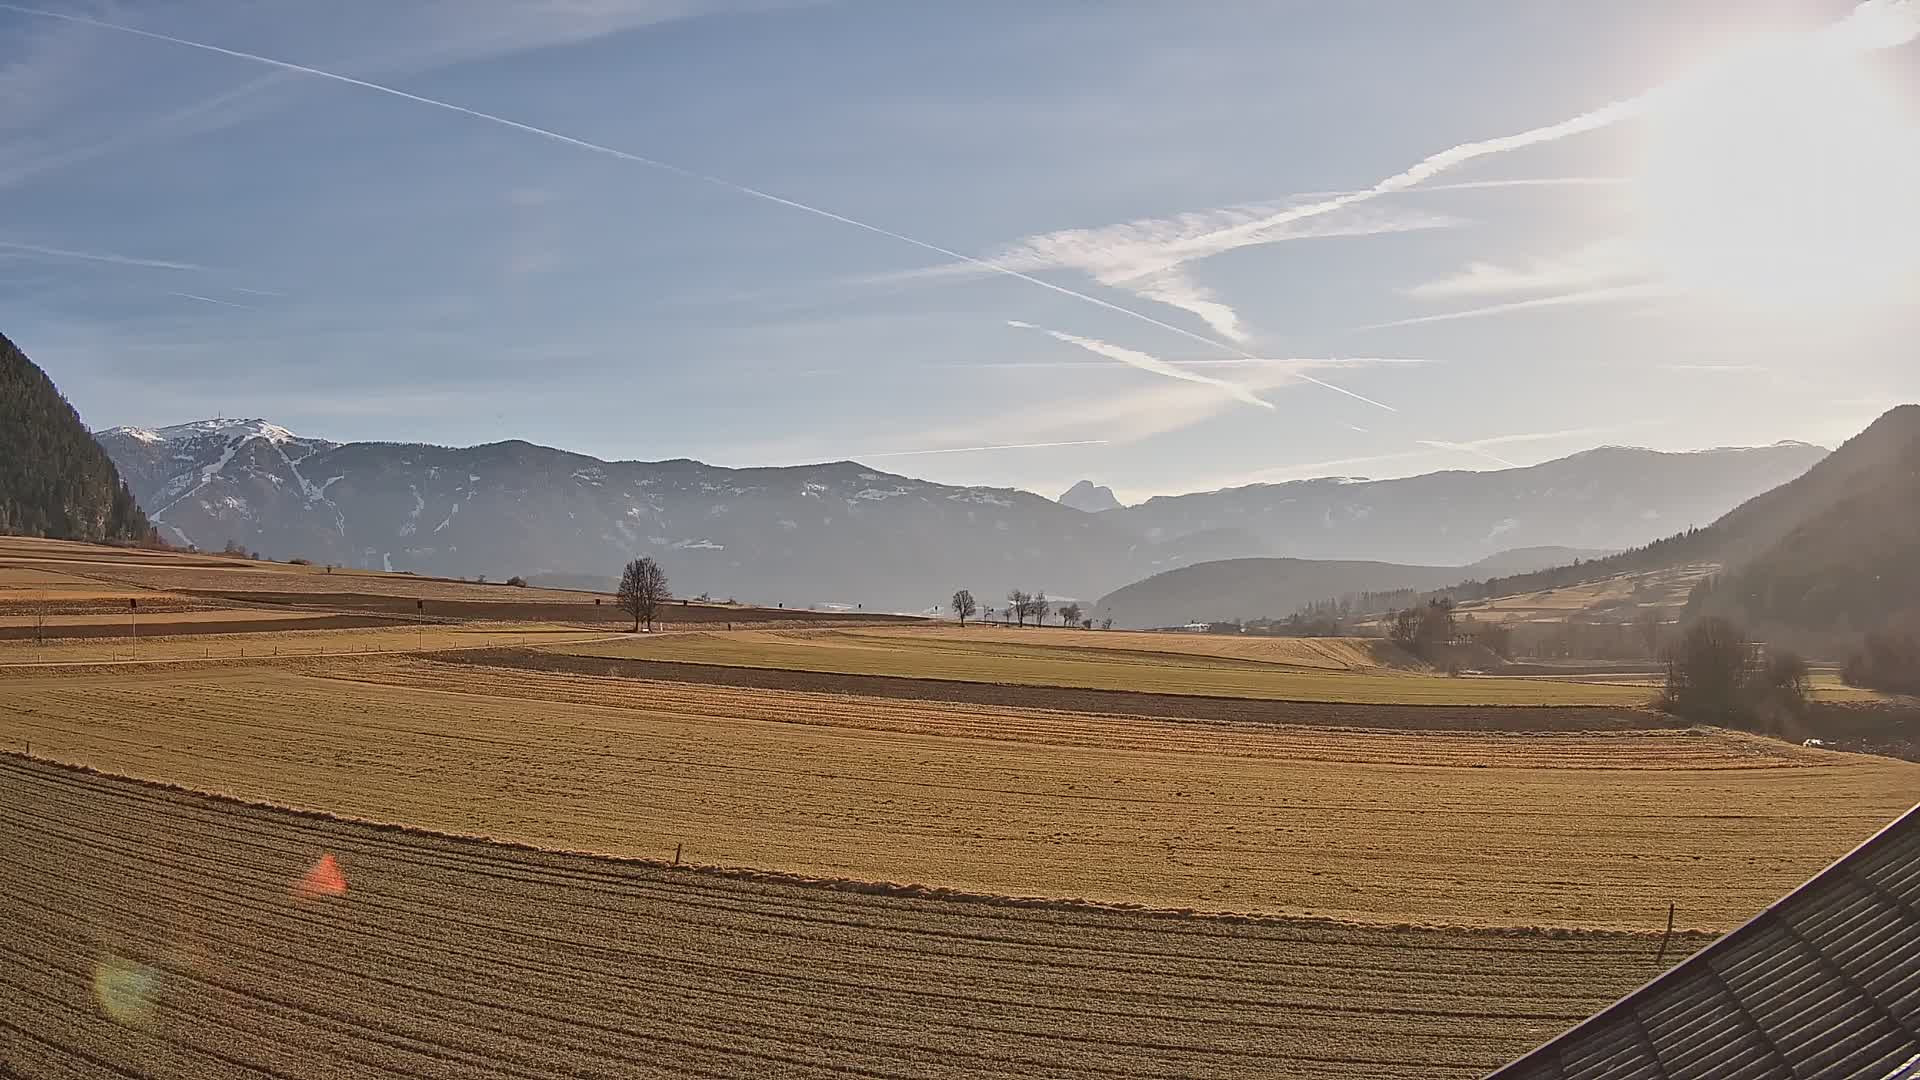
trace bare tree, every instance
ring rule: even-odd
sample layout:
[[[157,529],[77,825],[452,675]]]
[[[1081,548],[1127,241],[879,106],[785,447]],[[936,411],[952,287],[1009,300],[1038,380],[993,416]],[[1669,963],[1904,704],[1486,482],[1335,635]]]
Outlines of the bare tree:
[[[1082,621],[1083,610],[1079,602],[1070,602],[1059,607],[1058,613],[1064,625],[1071,626],[1079,625]]]
[[[1111,630],[1113,625],[1113,619],[1110,615],[1105,617],[1101,620],[1100,627],[1103,630]]]
[[[978,612],[978,605],[970,591],[966,589],[960,589],[953,594],[950,603],[950,607],[958,617],[960,624],[964,627],[967,620]]]
[[[1051,605],[1046,596],[1045,591],[1041,590],[1033,595],[1031,599],[1031,613],[1037,626],[1044,626],[1051,609]]]
[[[34,631],[35,645],[44,645],[45,628],[48,621],[51,605],[51,598],[44,591],[37,601],[31,605],[29,615]]]
[[[616,605],[634,618],[634,632],[639,632],[643,619],[649,629],[659,606],[671,597],[665,572],[652,557],[643,557],[631,561],[625,566],[616,595]]]
[[[1024,626],[1026,618],[1030,614],[1032,597],[1021,589],[1013,589],[1006,595],[1009,602],[1007,611],[1014,616],[1019,626]]]

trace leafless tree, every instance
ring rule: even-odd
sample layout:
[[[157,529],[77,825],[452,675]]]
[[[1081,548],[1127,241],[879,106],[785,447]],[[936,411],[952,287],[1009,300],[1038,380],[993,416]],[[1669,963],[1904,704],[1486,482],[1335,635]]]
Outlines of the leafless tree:
[[[950,603],[951,608],[958,617],[960,624],[964,627],[967,619],[975,615],[978,610],[977,602],[969,590],[965,589],[960,589],[953,594]]]
[[[652,557],[643,557],[631,561],[625,566],[616,595],[616,605],[634,618],[634,632],[639,632],[643,620],[649,629],[659,606],[671,597],[665,572]]]
[[[34,631],[36,645],[44,645],[45,628],[48,621],[51,605],[51,598],[44,593],[30,606],[29,615]]]
[[[1083,609],[1078,602],[1070,602],[1059,607],[1058,613],[1064,625],[1071,626],[1078,626],[1082,620]]]
[[[1046,596],[1045,591],[1041,590],[1033,595],[1031,599],[1031,613],[1037,626],[1044,626],[1051,609],[1051,605]]]
[[[1007,611],[1014,616],[1019,626],[1024,626],[1026,618],[1031,613],[1032,597],[1024,591],[1019,589],[1009,590],[1007,597],[1009,604]]]

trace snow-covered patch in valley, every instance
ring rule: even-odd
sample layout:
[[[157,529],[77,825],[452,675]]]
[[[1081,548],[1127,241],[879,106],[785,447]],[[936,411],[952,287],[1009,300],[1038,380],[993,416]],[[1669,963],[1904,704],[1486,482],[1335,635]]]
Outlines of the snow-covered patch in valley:
[[[432,530],[437,533],[446,529],[457,515],[460,509],[461,503],[457,501],[452,504],[448,517]]]
[[[718,544],[710,540],[702,538],[695,540],[681,540],[673,542],[670,547],[676,550],[724,550],[724,545]]]
[[[778,519],[775,524],[780,528],[788,530],[794,530],[799,527],[798,522],[790,519]]]
[[[409,489],[415,504],[412,510],[408,512],[406,521],[399,527],[399,536],[410,536],[416,532],[419,518],[426,507],[426,501],[415,485],[409,484]]]
[[[908,494],[904,487],[897,486],[890,489],[867,488],[855,494],[855,498],[864,500],[879,501]]]
[[[155,431],[147,429],[134,427],[118,427],[102,433],[102,435],[120,434],[147,444],[161,443],[167,441],[162,435]]]
[[[579,483],[600,486],[604,483],[605,477],[603,470],[597,467],[590,467],[573,472],[572,478]]]
[[[967,489],[947,496],[950,501],[961,501],[974,504],[1009,508],[1014,505],[1011,499],[990,489]]]

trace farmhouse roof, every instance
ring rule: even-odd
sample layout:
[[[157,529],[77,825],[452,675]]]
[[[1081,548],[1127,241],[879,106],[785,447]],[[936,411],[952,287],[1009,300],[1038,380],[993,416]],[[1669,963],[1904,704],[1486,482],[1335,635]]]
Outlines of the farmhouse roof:
[[[1768,1080],[1809,1077],[1884,1080],[1908,1076],[1920,1054],[1920,807],[1914,808],[1833,865],[1747,923],[1570,1031],[1495,1073],[1489,1080]]]

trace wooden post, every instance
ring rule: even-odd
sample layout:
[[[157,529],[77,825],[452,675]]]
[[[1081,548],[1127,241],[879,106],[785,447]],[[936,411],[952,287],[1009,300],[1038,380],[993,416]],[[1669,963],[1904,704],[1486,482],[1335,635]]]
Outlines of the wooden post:
[[[674,865],[679,865],[681,861],[682,845],[677,842],[675,852]]]
[[[1672,933],[1675,913],[1675,905],[1670,902],[1665,932],[1661,941],[1656,957],[1656,968],[1660,967]]]

